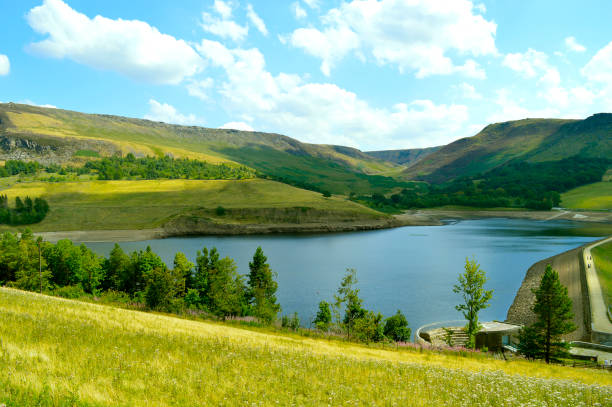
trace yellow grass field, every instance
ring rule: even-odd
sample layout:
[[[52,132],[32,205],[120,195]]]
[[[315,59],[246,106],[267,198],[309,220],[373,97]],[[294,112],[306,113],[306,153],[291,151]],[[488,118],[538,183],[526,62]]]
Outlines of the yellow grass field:
[[[8,196],[11,202],[17,196],[44,197],[49,203],[51,210],[43,222],[30,226],[36,231],[95,230],[133,229],[146,229],[159,227],[169,220],[176,216],[200,209],[214,209],[220,206],[229,209],[250,209],[308,207],[333,213],[354,213],[356,217],[377,218],[383,215],[368,208],[338,197],[325,198],[319,193],[300,189],[276,182],[258,179],[245,180],[167,180],[62,182],[58,183],[38,182],[17,183],[0,192]]]
[[[582,405],[608,405],[612,397],[612,374],[598,370],[578,369],[527,362],[443,355],[427,351],[383,349],[327,340],[245,330],[221,324],[191,321],[165,316],[55,298],[0,287],[0,402],[8,406],[55,405],[110,406],[193,406],[276,405],[335,406],[489,405],[504,406],[527,405],[571,406]]]

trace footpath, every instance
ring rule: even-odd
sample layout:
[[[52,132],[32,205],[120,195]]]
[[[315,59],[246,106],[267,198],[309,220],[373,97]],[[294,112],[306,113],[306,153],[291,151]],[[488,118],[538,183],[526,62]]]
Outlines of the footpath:
[[[608,310],[605,303],[599,279],[597,275],[595,263],[592,259],[591,250],[598,246],[612,241],[612,236],[584,248],[583,252],[583,256],[586,279],[589,296],[589,300],[591,319],[591,342],[612,345],[612,323],[608,317]]]

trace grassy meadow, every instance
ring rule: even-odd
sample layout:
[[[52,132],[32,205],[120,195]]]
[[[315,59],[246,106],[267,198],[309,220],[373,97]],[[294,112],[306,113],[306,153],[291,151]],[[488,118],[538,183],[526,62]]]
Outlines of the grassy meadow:
[[[289,334],[256,332],[217,323],[200,322],[44,296],[0,287],[0,402],[8,406],[148,406],[209,405],[222,406],[245,405],[385,405],[494,405],[503,406],[526,405],[584,406],[607,405],[612,398],[612,375],[604,371],[572,368],[519,361],[508,362],[486,357],[464,357],[417,350],[370,347],[331,340],[312,339]]]
[[[34,231],[141,229],[156,228],[180,215],[205,212],[217,222],[225,223],[233,221],[230,216],[216,216],[214,212],[219,205],[227,209],[264,210],[288,208],[310,208],[329,213],[332,221],[336,213],[339,218],[348,214],[358,219],[373,219],[383,217],[380,213],[350,201],[337,197],[325,198],[319,193],[296,188],[277,182],[259,179],[245,180],[177,180],[97,181],[63,182],[56,183],[42,182],[26,182],[14,184],[10,187],[1,191],[11,201],[17,196],[44,197],[49,203],[51,210],[42,222],[31,226]]]
[[[604,210],[612,209],[612,182],[608,181],[604,181],[582,186],[574,189],[562,194],[561,199],[562,197],[561,205],[566,208],[573,209]]]
[[[591,252],[593,257],[600,283],[604,296],[605,301],[608,306],[612,305],[612,242],[594,248]]]

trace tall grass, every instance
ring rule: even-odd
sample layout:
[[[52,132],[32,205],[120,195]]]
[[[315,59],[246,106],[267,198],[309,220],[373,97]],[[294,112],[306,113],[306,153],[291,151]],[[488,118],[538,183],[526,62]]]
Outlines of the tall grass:
[[[461,357],[409,350],[393,351],[334,341],[316,340],[295,336],[248,331],[221,324],[199,322],[61,299],[7,289],[0,289],[0,402],[12,406],[51,405],[114,405],[138,406],[193,405],[346,405],[547,405],[564,406],[609,404],[612,399],[612,377],[609,373],[524,362],[507,362],[491,359]]]

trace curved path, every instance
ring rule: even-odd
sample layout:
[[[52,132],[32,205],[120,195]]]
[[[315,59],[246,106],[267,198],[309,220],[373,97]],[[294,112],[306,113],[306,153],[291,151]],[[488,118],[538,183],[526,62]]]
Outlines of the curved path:
[[[607,315],[607,310],[599,280],[596,270],[594,262],[591,255],[591,249],[601,245],[612,241],[612,237],[600,241],[585,247],[583,251],[583,258],[585,269],[586,280],[589,294],[589,299],[591,318],[592,341],[596,343],[612,343],[612,324]]]

